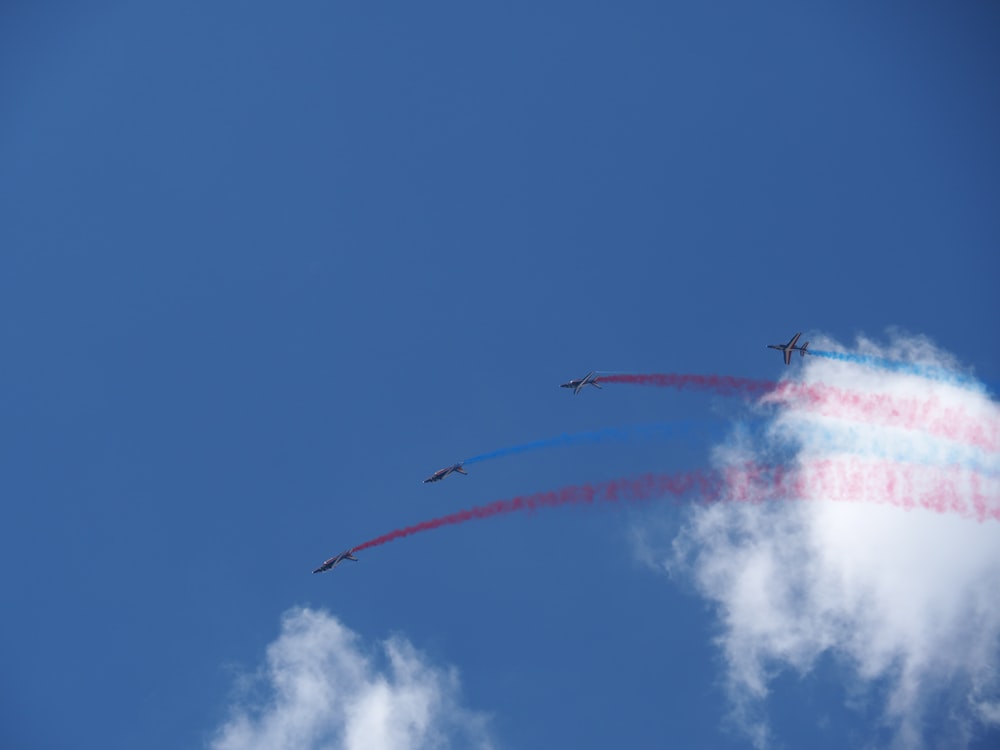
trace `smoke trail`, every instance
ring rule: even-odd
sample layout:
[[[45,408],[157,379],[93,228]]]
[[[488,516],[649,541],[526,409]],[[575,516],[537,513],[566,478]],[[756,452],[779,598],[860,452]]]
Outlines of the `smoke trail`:
[[[354,553],[417,534],[440,528],[517,512],[529,512],[568,505],[619,504],[636,504],[666,497],[679,501],[687,497],[706,502],[728,501],[759,503],[772,500],[833,500],[843,502],[871,502],[892,505],[906,509],[922,508],[939,513],[955,513],[981,522],[990,519],[1000,521],[1000,483],[960,467],[913,467],[881,461],[835,461],[828,459],[792,471],[780,466],[746,465],[717,470],[704,470],[674,474],[649,474],[601,483],[569,486],[558,490],[516,497],[460,511],[386,533],[351,549]]]
[[[601,376],[597,379],[601,383],[619,383],[673,388],[679,390],[691,390],[709,392],[725,396],[737,396],[758,397],[774,392],[779,384],[773,381],[722,375],[706,375],[675,373],[650,373],[648,374],[621,374]]]
[[[1000,451],[1000,424],[993,420],[980,420],[969,415],[963,407],[946,407],[936,395],[924,398],[900,397],[882,393],[861,393],[834,386],[811,385],[788,381],[772,381],[730,376],[669,373],[603,375],[599,382],[631,384],[708,392],[726,396],[742,396],[750,398],[763,398],[765,403],[777,401],[785,405],[809,409],[824,416],[870,422],[910,430],[919,430],[995,452]]]
[[[572,446],[610,442],[627,442],[638,439],[669,438],[691,435],[700,425],[693,421],[680,421],[669,423],[660,423],[611,428],[572,434],[566,433],[556,436],[496,450],[471,457],[461,463],[468,464],[559,446]],[[716,431],[721,432],[721,425]]]
[[[596,502],[635,502],[661,496],[667,492],[660,486],[674,488],[674,494],[679,497],[697,486],[701,487],[703,494],[713,496],[718,494],[721,489],[720,479],[711,472],[693,472],[677,478],[653,475],[645,475],[637,478],[617,480],[598,484],[586,484],[566,487],[556,491],[544,492],[497,501],[486,505],[460,511],[390,532],[355,547],[352,551],[360,551],[419,533],[439,528],[516,512],[531,512],[544,508],[575,504],[592,504]]]
[[[935,365],[925,365],[890,359],[878,356],[809,349],[807,353],[814,356],[877,368],[899,373],[913,375],[923,378],[971,388],[981,388],[983,384],[976,379],[949,369]]]
[[[1000,475],[1000,469],[995,458],[991,460],[976,448],[951,441],[929,441],[925,438],[911,435],[883,435],[877,439],[857,425],[839,425],[835,427],[821,422],[813,422],[809,427],[811,438],[823,445],[827,451],[842,453],[857,453],[860,448],[866,455],[900,462],[918,464],[961,465],[970,470],[996,477]],[[691,436],[702,430],[717,438],[727,427],[721,424],[710,424],[697,419],[669,423],[658,423],[607,428],[579,433],[568,433],[476,455],[460,463],[469,464],[554,447],[616,442],[623,443],[643,439],[666,439]],[[767,430],[774,429],[754,421],[743,423],[747,433],[757,442],[767,438]],[[859,448],[863,438],[864,446]]]
[[[850,454],[915,465],[960,466],[967,470],[993,478],[1000,478],[1000,459],[974,447],[946,440],[928,439],[925,435],[886,433],[853,424],[830,424],[821,420],[811,420],[806,423],[768,425],[764,423],[746,423],[743,429],[756,445],[765,445],[769,440],[778,439],[774,446],[791,450],[791,455],[798,455],[802,446],[801,429],[807,429],[810,450],[826,455]]]
[[[797,406],[828,417],[867,422],[914,431],[920,431],[993,452],[1000,451],[1000,422],[978,419],[972,416],[962,407],[945,405],[941,398],[935,395],[922,398],[901,397],[876,393],[861,393],[830,386],[783,382],[774,390],[775,400],[793,408]]]
[[[896,505],[908,510],[923,508],[940,513],[950,512],[981,521],[989,519],[1000,520],[1000,482],[959,466],[933,467],[905,465],[882,461],[863,461],[840,459],[823,459],[805,462],[801,471],[808,479],[802,499],[824,499],[841,502],[868,502]]]

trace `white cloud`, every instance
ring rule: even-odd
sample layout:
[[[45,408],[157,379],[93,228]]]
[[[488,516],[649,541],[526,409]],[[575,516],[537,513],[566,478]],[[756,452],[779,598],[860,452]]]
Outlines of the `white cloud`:
[[[831,360],[807,358],[793,376],[809,386],[821,384],[868,394],[887,393],[919,405],[920,424],[901,427],[890,412],[885,418],[856,420],[850,405],[808,403],[794,397],[770,397],[770,425],[763,439],[752,440],[741,430],[715,452],[715,461],[721,469],[784,459],[795,473],[799,499],[766,503],[726,502],[694,508],[668,550],[660,546],[657,561],[673,575],[692,580],[698,592],[712,603],[720,623],[719,641],[734,720],[759,748],[774,741],[765,710],[772,678],[783,668],[807,674],[824,654],[839,660],[853,677],[844,692],[855,706],[857,695],[867,696],[899,747],[922,747],[931,711],[950,744],[962,745],[985,727],[1000,726],[1000,522],[988,519],[1000,506],[1000,455],[956,438],[981,433],[937,428],[960,419],[996,432],[1000,411],[982,390]],[[928,364],[954,366],[925,340],[898,338],[886,352],[860,341],[861,352]],[[852,466],[859,482],[817,482],[816,466]],[[891,462],[906,481],[872,481],[872,466]],[[730,499],[747,499],[744,486],[729,486]],[[650,558],[648,538],[643,558]]]
[[[229,720],[218,729],[210,744],[213,750],[280,750],[287,749],[402,750],[422,748],[491,748],[485,716],[460,707],[457,671],[435,667],[404,638],[392,637],[378,645],[385,663],[380,669],[375,656],[367,653],[358,636],[324,611],[296,608],[284,613],[280,637],[268,646],[265,666],[253,677],[242,680]]]

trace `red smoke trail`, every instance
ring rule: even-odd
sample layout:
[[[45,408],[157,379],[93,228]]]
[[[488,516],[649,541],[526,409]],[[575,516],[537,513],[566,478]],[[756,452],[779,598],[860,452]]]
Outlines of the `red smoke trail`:
[[[715,472],[698,471],[677,475],[643,475],[636,478],[615,480],[603,483],[571,486],[555,491],[537,493],[494,502],[487,505],[460,511],[390,532],[355,547],[352,551],[360,551],[415,534],[439,528],[516,512],[532,512],[543,508],[596,503],[635,503],[669,495],[680,497],[697,489],[702,496],[717,497],[722,488],[720,479]]]
[[[649,374],[633,374],[601,375],[596,379],[601,383],[622,383],[674,388],[680,390],[686,389],[711,392],[726,396],[744,395],[749,396],[761,396],[772,392],[779,386],[776,382],[735,376],[686,374],[680,373],[653,373]]]
[[[440,528],[517,512],[528,512],[567,505],[591,505],[595,503],[640,503],[662,498],[673,498],[676,502],[687,497],[703,502],[726,501],[760,503],[778,499],[827,500],[889,504],[906,509],[923,508],[939,513],[952,513],[982,522],[989,519],[1000,520],[1000,483],[961,467],[925,467],[881,461],[869,462],[845,460],[819,462],[798,470],[750,464],[718,471],[705,470],[675,474],[649,474],[602,483],[570,486],[555,491],[535,493],[460,511],[389,532],[353,548],[354,553],[416,534]]]
[[[725,396],[763,397],[772,396],[793,406],[809,408],[824,416],[870,422],[911,430],[919,430],[994,452],[1000,451],[1000,423],[978,419],[969,415],[964,409],[947,406],[935,395],[923,399],[899,397],[883,393],[863,393],[832,386],[770,381],[730,376],[665,373],[599,376],[600,383],[623,383],[709,392]]]
[[[851,458],[807,461],[794,471],[750,465],[725,470],[727,489],[725,499],[730,501],[761,502],[777,499],[883,504],[909,510],[920,508],[939,513],[951,513],[976,521],[1000,520],[1000,479],[957,465],[933,466]]]

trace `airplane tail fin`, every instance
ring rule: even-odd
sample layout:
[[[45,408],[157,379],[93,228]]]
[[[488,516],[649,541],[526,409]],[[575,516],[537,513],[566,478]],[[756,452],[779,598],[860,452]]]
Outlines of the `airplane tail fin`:
[[[455,471],[464,475],[465,475],[469,474],[460,466],[456,466]]]
[[[808,341],[803,344],[803,345],[800,350],[800,356],[805,356],[806,354],[809,343]]]
[[[353,561],[358,561],[358,559],[351,553],[346,554],[346,559]]]
[[[602,389],[602,386],[594,379],[590,384],[599,389]]]

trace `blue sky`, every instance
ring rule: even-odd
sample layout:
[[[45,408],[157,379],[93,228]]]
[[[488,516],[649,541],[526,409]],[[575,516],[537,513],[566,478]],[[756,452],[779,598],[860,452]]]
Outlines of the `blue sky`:
[[[0,744],[11,747],[207,747],[230,714],[239,675],[257,669],[289,609],[308,606],[353,631],[376,666],[380,642],[394,636],[415,647],[427,668],[458,671],[457,704],[486,715],[496,747],[751,747],[751,738],[733,722],[718,604],[693,575],[665,575],[636,549],[636,534],[653,523],[670,540],[689,520],[684,513],[566,509],[446,529],[379,548],[323,577],[308,572],[327,556],[397,527],[503,497],[645,471],[684,471],[709,465],[715,444],[708,438],[574,446],[487,461],[433,486],[419,483],[433,470],[472,455],[555,435],[649,422],[735,420],[741,406],[705,395],[624,386],[572,396],[555,386],[588,370],[710,372],[772,379],[784,374],[778,355],[762,348],[801,329],[851,346],[860,333],[888,342],[892,328],[929,337],[982,379],[1000,381],[998,278],[1000,131],[1000,12],[986,4],[668,4],[518,3],[489,8],[460,4],[103,3],[82,8],[7,4],[0,17],[0,268],[2,545],[6,613],[0,626]],[[780,669],[765,705],[777,747],[888,745],[878,680],[861,690],[845,665],[828,652],[802,670]],[[969,747],[995,747],[997,725],[966,737]],[[950,737],[932,712],[924,738]]]

